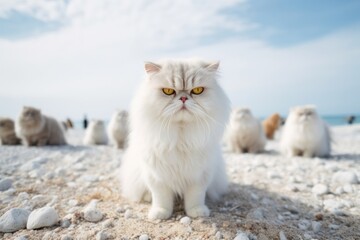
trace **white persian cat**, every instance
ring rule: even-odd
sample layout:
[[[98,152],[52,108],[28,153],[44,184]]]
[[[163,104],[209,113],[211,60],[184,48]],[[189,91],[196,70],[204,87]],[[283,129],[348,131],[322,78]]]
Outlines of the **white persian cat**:
[[[103,121],[99,120],[92,120],[89,125],[86,129],[84,139],[83,141],[85,145],[106,145],[108,141],[107,135],[106,134],[105,125]]]
[[[331,150],[331,138],[329,129],[327,125],[318,115],[314,106],[299,106],[291,109],[288,117],[286,120],[283,130],[280,143],[280,148],[282,153],[290,157],[294,156],[315,157],[325,157],[329,155]]]
[[[232,111],[225,135],[225,141],[230,151],[237,153],[256,153],[264,150],[266,139],[260,121],[254,118],[250,110],[246,108],[237,108]]]
[[[110,122],[109,121],[108,127],[107,129],[110,142],[118,148],[120,148],[124,149],[127,144],[128,130],[128,115],[127,111],[116,111],[113,115]]]
[[[40,110],[32,107],[23,107],[22,111],[19,116],[16,123],[16,131],[17,135],[21,138],[24,145],[29,146],[59,145],[65,145],[66,142],[63,130],[61,126],[58,121],[51,117],[46,116],[42,114]]]
[[[227,190],[227,178],[220,145],[220,140],[230,111],[228,99],[216,80],[219,63],[215,63],[192,60],[169,60],[158,63],[145,63],[145,69],[148,75],[136,94],[130,113],[130,134],[129,145],[123,160],[120,173],[122,188],[122,195],[134,201],[140,201],[151,196],[152,205],[148,215],[149,219],[166,219],[170,217],[173,211],[175,197],[181,197],[184,201],[185,213],[192,217],[209,216],[209,210],[205,203],[205,194],[215,201]]]

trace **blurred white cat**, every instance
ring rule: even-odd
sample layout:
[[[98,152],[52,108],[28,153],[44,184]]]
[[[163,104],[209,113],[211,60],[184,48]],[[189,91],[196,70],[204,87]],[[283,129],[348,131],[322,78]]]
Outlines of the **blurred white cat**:
[[[299,106],[290,110],[288,118],[286,120],[281,137],[280,146],[281,152],[285,155],[291,157],[295,156],[314,157],[325,157],[329,155],[331,150],[331,138],[329,129],[327,125],[318,115],[315,106]]]
[[[173,211],[174,201],[177,196],[183,199],[186,214],[191,217],[209,216],[209,210],[205,203],[205,194],[215,201],[227,190],[227,178],[220,145],[220,140],[230,111],[228,98],[217,82],[218,62],[208,62],[197,60],[169,60],[158,63],[145,63],[147,77],[139,89],[134,99],[130,113],[130,132],[129,145],[123,159],[120,173],[122,189],[122,195],[134,201],[141,201],[150,196],[152,204],[148,217],[152,219],[166,219],[170,217]]]
[[[266,143],[266,139],[260,121],[254,118],[250,110],[246,108],[238,108],[233,110],[230,117],[230,121],[227,128],[225,135],[225,142],[227,146],[231,152],[240,153],[257,153],[263,151]]]
[[[43,115],[40,110],[32,107],[23,107],[22,111],[19,116],[16,123],[16,131],[17,135],[21,138],[24,145],[31,146],[57,145],[62,145],[66,144],[64,133],[62,128],[58,121],[53,118]]]
[[[118,148],[124,149],[127,144],[128,132],[128,112],[126,111],[116,111],[113,115],[108,125],[107,131],[110,142],[112,144]]]
[[[86,129],[84,138],[83,143],[86,145],[106,145],[108,141],[108,138],[106,133],[105,126],[104,122],[101,120],[91,120],[87,128]]]

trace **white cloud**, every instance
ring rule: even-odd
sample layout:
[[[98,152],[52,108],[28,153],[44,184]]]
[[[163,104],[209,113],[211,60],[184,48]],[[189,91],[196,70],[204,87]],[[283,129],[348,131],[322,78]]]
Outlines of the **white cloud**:
[[[65,0],[2,0],[0,3],[0,18],[6,18],[13,12],[17,12],[28,15],[43,21],[53,21],[58,20],[63,17],[63,13],[66,8]]]
[[[200,39],[223,29],[241,32],[256,25],[229,18],[219,13],[223,9],[244,1],[229,0],[225,1],[118,1],[112,0],[96,1],[74,0],[65,5],[47,4],[53,1],[26,1],[28,8],[20,8],[20,1],[10,6],[10,1],[0,3],[0,15],[8,13],[10,9],[24,12],[45,21],[52,20],[62,21],[67,24],[62,29],[32,38],[14,41],[0,40],[0,98],[0,109],[6,114],[14,116],[22,104],[35,105],[58,117],[71,116],[79,119],[85,111],[91,116],[108,117],[114,108],[127,108],[132,95],[143,75],[143,61],[165,57],[183,57],[196,56],[222,60],[222,82],[235,105],[249,105],[259,114],[267,114],[273,111],[286,111],[289,106],[300,103],[315,103],[321,106],[320,91],[328,84],[329,90],[334,86],[345,90],[346,84],[340,85],[336,81],[348,74],[351,78],[358,77],[360,40],[359,34],[351,30],[339,33],[301,45],[287,48],[274,48],[259,40],[233,38],[210,45],[199,45]],[[333,102],[336,90],[328,96]],[[344,101],[338,108],[343,109]],[[325,110],[331,112],[331,108]]]

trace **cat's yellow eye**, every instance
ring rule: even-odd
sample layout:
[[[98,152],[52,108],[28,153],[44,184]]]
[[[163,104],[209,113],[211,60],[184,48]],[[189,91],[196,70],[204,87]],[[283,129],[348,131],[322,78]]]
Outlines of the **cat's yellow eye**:
[[[191,92],[193,94],[199,95],[200,94],[204,91],[204,88],[202,87],[195,87],[197,88],[193,88]]]
[[[162,90],[164,94],[169,95],[171,95],[175,93],[175,90],[170,88],[163,88]]]

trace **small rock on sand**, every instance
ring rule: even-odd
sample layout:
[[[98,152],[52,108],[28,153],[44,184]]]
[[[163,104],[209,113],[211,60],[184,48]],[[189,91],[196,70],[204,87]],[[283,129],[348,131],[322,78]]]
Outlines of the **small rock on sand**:
[[[183,216],[180,220],[180,224],[181,223],[185,225],[190,225],[191,223],[191,218],[190,218],[186,216],[184,218]]]
[[[102,230],[103,231],[99,231],[96,235],[96,240],[105,240],[109,238],[108,233],[107,235],[106,231]]]
[[[139,238],[139,240],[148,240],[149,238],[147,234],[142,234]]]
[[[97,209],[96,206],[97,201],[91,201],[88,205],[88,206],[84,208],[83,212],[84,214],[84,218],[86,221],[93,222],[100,222],[98,221],[102,220],[103,216],[102,212]]]
[[[238,232],[238,233],[234,239],[235,240],[249,240],[249,238],[247,234],[243,232]]]
[[[24,209],[18,208],[13,208],[4,213],[0,218],[0,232],[14,232],[18,230],[26,228],[26,224],[29,216],[30,215],[30,211]]]
[[[279,235],[280,240],[287,240],[287,238],[282,230],[281,232],[280,230]]]
[[[327,186],[323,184],[316,184],[312,189],[312,193],[319,196],[326,194],[330,191],[329,190]]]
[[[332,181],[336,183],[351,184],[357,184],[359,182],[357,176],[354,172],[348,171],[339,171],[334,174],[332,178]]]
[[[55,225],[59,220],[59,218],[58,214],[54,208],[46,206],[47,207],[40,208],[35,210],[30,213],[27,224],[27,229],[36,229]]]
[[[12,180],[8,178],[3,178],[5,179],[0,180],[0,191],[5,191],[11,188],[12,186]]]

